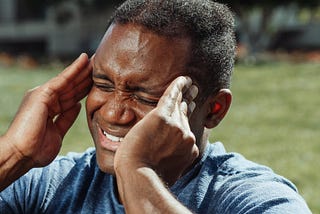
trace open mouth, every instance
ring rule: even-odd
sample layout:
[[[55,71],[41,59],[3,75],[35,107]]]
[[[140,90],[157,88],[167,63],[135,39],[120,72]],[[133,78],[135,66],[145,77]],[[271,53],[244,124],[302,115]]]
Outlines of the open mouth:
[[[109,134],[105,131],[101,129],[102,132],[105,137],[109,140],[115,142],[122,142],[124,138],[122,137],[112,136],[114,135]]]
[[[99,137],[100,135],[99,139],[101,140],[99,140],[101,148],[105,149],[109,151],[115,152],[117,150],[124,138],[124,137],[115,136],[106,132],[106,131],[101,128],[98,129],[100,130]]]

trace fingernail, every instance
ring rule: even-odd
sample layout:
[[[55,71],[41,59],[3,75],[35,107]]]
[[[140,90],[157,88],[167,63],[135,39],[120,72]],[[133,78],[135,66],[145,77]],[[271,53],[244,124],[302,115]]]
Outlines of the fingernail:
[[[199,91],[197,86],[196,85],[192,85],[190,88],[190,97],[191,95],[192,99],[195,99],[197,96],[198,95],[198,91]]]
[[[80,60],[80,58],[85,57],[83,56],[87,57],[87,54],[85,53],[81,53],[77,59],[76,61]]]
[[[189,106],[188,104],[189,112],[192,113],[193,112],[196,106],[195,102],[191,101],[193,102],[190,102]]]
[[[82,57],[83,53],[79,55],[78,58],[75,59],[72,64],[77,63],[80,59]]]
[[[82,53],[78,56],[77,60],[78,60],[85,54],[83,53]]]
[[[192,81],[192,80],[189,76],[185,76],[185,77],[187,80],[188,81]]]

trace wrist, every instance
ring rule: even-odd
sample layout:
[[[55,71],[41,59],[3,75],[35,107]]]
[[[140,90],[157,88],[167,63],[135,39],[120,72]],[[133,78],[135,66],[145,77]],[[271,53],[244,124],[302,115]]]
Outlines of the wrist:
[[[120,202],[121,202],[125,207],[127,202],[133,201],[129,198],[133,197],[137,197],[135,195],[136,192],[138,197],[142,194],[138,194],[136,190],[140,188],[141,176],[144,174],[141,174],[142,171],[148,169],[153,170],[141,162],[134,160],[129,161],[131,160],[125,161],[128,159],[126,158],[122,158],[120,159],[118,158],[119,161],[115,161],[114,165],[114,169],[117,182],[119,197]]]
[[[34,167],[35,167],[35,164],[32,158],[26,156],[15,146],[17,141],[13,138],[11,138],[6,135],[0,137],[0,141],[1,149],[0,153],[1,161],[1,165],[5,168],[9,168],[14,171],[14,169],[17,169],[17,171],[23,171],[25,172],[29,170]]]
[[[116,174],[119,196],[121,202],[125,208],[126,213],[189,213],[189,211],[179,202],[176,199],[170,192],[167,186],[163,182],[156,172],[152,168],[148,167],[141,167],[135,168],[132,172],[132,169],[117,170]],[[122,171],[122,174],[117,173]]]

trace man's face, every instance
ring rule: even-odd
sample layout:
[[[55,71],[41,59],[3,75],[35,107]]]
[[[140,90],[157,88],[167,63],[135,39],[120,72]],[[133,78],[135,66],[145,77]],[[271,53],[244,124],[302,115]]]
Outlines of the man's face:
[[[188,60],[190,45],[190,41],[185,38],[177,38],[171,39],[163,37],[151,32],[140,26],[131,24],[123,25],[116,24],[111,26],[108,30],[96,52],[93,62],[93,80],[94,84],[91,91],[88,96],[86,104],[88,125],[95,144],[98,164],[102,171],[114,174],[113,164],[114,154],[122,140],[132,127],[157,105],[157,103],[164,91],[175,78],[181,75],[186,75],[185,66]],[[200,128],[201,124],[198,120],[193,123],[198,127],[194,129],[201,136],[204,127]]]

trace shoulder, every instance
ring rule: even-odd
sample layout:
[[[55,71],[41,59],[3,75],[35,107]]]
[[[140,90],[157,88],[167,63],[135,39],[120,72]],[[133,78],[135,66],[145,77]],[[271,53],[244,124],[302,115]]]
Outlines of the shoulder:
[[[72,152],[67,154],[66,156],[59,156],[51,163],[47,166],[42,168],[33,168],[27,173],[14,183],[21,183],[21,185],[26,185],[26,183],[31,183],[35,184],[39,182],[42,186],[45,183],[50,183],[50,185],[57,183],[66,177],[74,167],[90,166],[95,163],[95,158],[94,160],[95,152],[94,148],[89,148],[83,153],[76,153]]]
[[[41,177],[39,179],[35,179],[35,181],[40,181],[45,179],[46,181],[50,183],[50,186],[55,186],[60,184],[65,178],[71,174],[73,174],[73,176],[78,173],[82,172],[77,169],[89,170],[87,171],[94,170],[96,165],[95,156],[95,148],[88,148],[85,152],[81,153],[70,152],[65,156],[59,156],[50,164],[46,167],[38,169],[34,169],[34,171],[30,171],[31,176],[36,176],[34,175],[40,174]]]
[[[86,150],[86,151],[82,153],[70,152],[65,156],[59,156],[48,166],[49,168],[60,167],[68,169],[68,168],[72,167],[77,164],[86,165],[91,165],[92,163],[92,159],[95,155],[95,149],[91,147]]]
[[[83,168],[88,171],[92,170],[93,171],[95,167],[95,150],[91,148],[83,153],[70,153],[65,156],[58,156],[52,163],[45,167],[41,168],[35,168],[31,170],[12,184],[6,189],[0,193],[1,202],[0,207],[2,210],[3,206],[8,206],[17,210],[18,213],[26,209],[41,208],[45,208],[48,204],[55,194],[60,184],[65,181],[67,176],[78,176],[76,175],[82,172],[77,169]]]
[[[242,213],[246,212],[251,213],[273,212],[278,213],[309,213],[309,210],[305,202],[298,193],[297,189],[293,183],[287,179],[273,172],[270,168],[253,162],[246,159],[241,155],[237,153],[229,153],[225,152],[221,143],[216,143],[218,144],[209,145],[208,154],[203,163],[203,170],[207,172],[212,171],[211,190],[214,194],[210,196],[212,201],[215,205],[215,209],[220,208],[216,211],[224,212],[229,211],[233,213]],[[213,165],[216,170],[211,170]],[[220,149],[218,153],[216,148]]]
[[[45,167],[43,168],[30,170],[30,174],[33,176],[40,173],[42,176],[46,177],[51,180],[51,179],[57,182],[67,176],[73,168],[80,168],[91,167],[96,164],[95,163],[95,152],[94,148],[90,148],[85,151],[86,152],[80,153],[71,152],[64,156],[58,156],[52,163]]]

